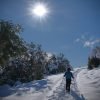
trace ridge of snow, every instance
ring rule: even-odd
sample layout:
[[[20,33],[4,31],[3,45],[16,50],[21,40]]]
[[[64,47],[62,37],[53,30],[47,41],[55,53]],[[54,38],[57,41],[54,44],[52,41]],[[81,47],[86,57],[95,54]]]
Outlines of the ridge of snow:
[[[100,100],[100,68],[96,68],[92,70],[84,69],[81,71],[79,73],[77,77],[77,83],[79,88],[81,92],[85,97],[87,100]]]

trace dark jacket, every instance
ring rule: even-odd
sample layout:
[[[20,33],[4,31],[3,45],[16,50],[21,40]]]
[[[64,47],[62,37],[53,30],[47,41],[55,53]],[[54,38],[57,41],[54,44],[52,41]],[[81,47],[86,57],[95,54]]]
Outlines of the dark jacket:
[[[70,79],[71,81],[71,78],[74,78],[72,72],[68,71],[66,71],[64,75],[64,76],[66,79]]]

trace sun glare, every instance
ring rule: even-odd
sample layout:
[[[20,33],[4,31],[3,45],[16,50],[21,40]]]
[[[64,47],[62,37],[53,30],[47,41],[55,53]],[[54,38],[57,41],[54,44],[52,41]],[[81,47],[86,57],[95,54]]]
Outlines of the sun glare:
[[[32,10],[32,13],[37,16],[39,17],[43,17],[46,16],[47,12],[48,12],[46,7],[44,6],[46,5],[41,4],[37,4],[37,6],[36,4]]]
[[[50,9],[48,2],[32,2],[29,7],[28,9],[29,13],[29,15],[31,15],[34,20],[34,21],[45,22],[46,22],[46,21],[50,16],[50,12],[51,14]]]

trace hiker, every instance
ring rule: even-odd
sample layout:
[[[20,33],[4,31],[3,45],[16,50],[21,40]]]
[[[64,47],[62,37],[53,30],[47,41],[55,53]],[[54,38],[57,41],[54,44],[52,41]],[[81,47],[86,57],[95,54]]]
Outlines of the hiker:
[[[74,79],[73,75],[70,68],[68,68],[64,75],[64,76],[66,79],[66,91],[70,92],[71,79],[72,77]]]

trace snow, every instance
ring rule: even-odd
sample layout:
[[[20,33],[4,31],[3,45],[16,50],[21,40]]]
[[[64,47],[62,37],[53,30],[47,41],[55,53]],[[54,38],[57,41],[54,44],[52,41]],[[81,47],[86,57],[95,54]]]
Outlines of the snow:
[[[36,81],[34,81],[27,83],[21,84],[20,82],[16,82],[16,85],[12,87],[11,87],[8,85],[0,86],[0,96],[2,99],[3,100],[46,100],[50,97],[49,96],[53,95],[53,91],[57,88],[56,87],[60,86],[60,84],[62,80],[63,74],[59,74],[57,75],[53,75],[49,76],[44,79]]]
[[[82,72],[81,70],[77,76],[77,84],[81,93],[84,95],[87,100],[100,100],[100,68],[96,68],[92,70],[83,69]]]
[[[73,72],[75,79],[72,80],[71,88],[71,92],[70,93],[66,93],[65,88],[65,78],[63,77],[64,73],[60,74],[52,75],[48,76],[41,80],[33,81],[26,83],[16,82],[16,84],[12,87],[11,87],[8,85],[6,85],[0,86],[0,100],[67,100],[65,99],[70,100],[100,100],[97,98],[100,98],[100,74],[100,68],[98,69],[90,70],[90,71],[85,68],[78,68],[73,71]]]

